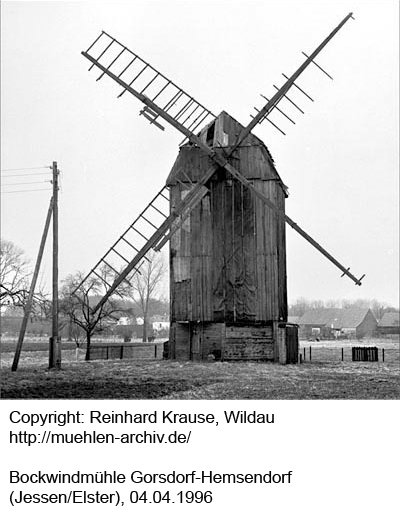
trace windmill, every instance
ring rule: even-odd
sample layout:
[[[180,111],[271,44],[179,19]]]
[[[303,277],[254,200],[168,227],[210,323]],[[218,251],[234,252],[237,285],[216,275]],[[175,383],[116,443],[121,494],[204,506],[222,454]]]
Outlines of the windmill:
[[[145,104],[139,115],[163,131],[167,122],[184,135],[179,154],[164,186],[87,275],[98,275],[100,268],[105,265],[115,272],[115,278],[93,311],[97,311],[122,283],[139,272],[151,250],[159,250],[170,240],[170,266],[171,324],[169,348],[171,358],[190,359],[220,358],[225,359],[272,360],[284,363],[297,361],[298,348],[297,328],[287,322],[286,252],[285,225],[289,225],[308,241],[357,285],[361,285],[361,279],[355,276],[285,214],[286,187],[279,176],[267,146],[252,133],[255,126],[265,121],[280,129],[269,117],[274,110],[293,121],[278,105],[284,99],[303,113],[288,92],[292,88],[310,97],[295,81],[311,63],[330,77],[314,59],[352,16],[351,12],[309,56],[303,52],[306,58],[299,68],[284,83],[270,98],[263,97],[265,101],[245,128],[225,111],[217,116],[134,52],[103,31],[82,55],[92,63],[89,70],[95,68],[100,72],[97,81],[107,76],[123,88],[118,97],[128,92]]]

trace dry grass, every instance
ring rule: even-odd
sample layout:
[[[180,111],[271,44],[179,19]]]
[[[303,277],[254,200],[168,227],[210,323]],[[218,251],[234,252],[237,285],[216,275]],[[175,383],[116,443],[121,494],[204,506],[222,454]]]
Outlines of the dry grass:
[[[398,348],[386,363],[368,363],[334,360],[327,360],[328,351],[316,350],[313,344],[313,362],[283,366],[270,363],[223,363],[215,362],[203,363],[155,360],[118,360],[85,362],[75,360],[75,351],[63,352],[62,371],[47,370],[47,356],[46,352],[22,353],[19,370],[11,373],[12,353],[3,354],[1,376],[1,398],[6,399],[297,399],[400,399],[400,373]]]
[[[23,348],[25,352],[37,352],[41,351],[44,352],[48,352],[49,348],[49,342],[44,342],[24,340],[23,344]],[[9,353],[14,354],[17,344],[17,340],[13,341],[9,341],[9,342],[2,340],[1,344],[1,348],[2,354]],[[62,342],[62,346],[63,350],[75,350],[75,342]]]

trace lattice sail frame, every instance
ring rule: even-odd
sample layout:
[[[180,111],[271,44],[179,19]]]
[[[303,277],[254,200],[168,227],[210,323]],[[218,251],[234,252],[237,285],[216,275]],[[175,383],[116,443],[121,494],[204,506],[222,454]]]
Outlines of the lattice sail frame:
[[[97,79],[98,82],[106,73],[137,92],[145,96],[159,107],[166,113],[192,133],[197,133],[204,122],[208,119],[216,117],[213,113],[173,82],[143,59],[103,30],[96,39],[83,54],[87,58],[93,63],[89,70],[96,65],[105,68]],[[151,123],[164,131],[164,127],[159,121],[160,115],[151,107],[146,105],[139,113]],[[118,97],[122,96],[129,89],[124,87]]]

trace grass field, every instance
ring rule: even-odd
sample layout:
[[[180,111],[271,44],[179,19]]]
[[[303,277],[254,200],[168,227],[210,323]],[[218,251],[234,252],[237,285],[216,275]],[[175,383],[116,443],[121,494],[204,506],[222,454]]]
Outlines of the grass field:
[[[157,359],[114,360],[85,362],[76,358],[74,349],[63,351],[62,371],[47,370],[48,356],[47,351],[23,352],[17,372],[10,372],[14,349],[3,351],[1,363],[1,398],[6,399],[400,399],[400,370],[398,345],[386,342],[373,344],[379,347],[379,363],[351,362],[350,347],[348,343],[301,343],[300,354],[306,349],[306,363],[285,366],[269,363],[244,362],[234,363],[208,362],[207,363],[168,361]],[[381,348],[385,348],[385,363],[381,359]],[[341,346],[345,349],[344,362],[341,361]],[[312,348],[312,362],[309,361],[309,344]]]

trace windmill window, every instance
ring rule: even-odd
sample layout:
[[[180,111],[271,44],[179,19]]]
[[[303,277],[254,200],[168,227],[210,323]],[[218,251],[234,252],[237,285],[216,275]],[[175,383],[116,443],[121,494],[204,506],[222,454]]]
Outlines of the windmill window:
[[[215,127],[215,121],[208,129],[206,135],[206,144],[210,146],[214,145],[213,144]]]

